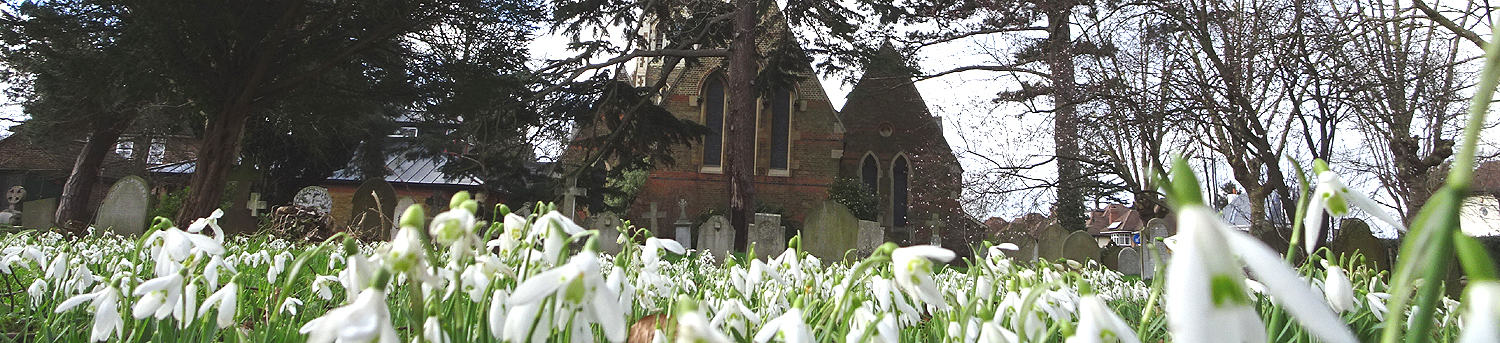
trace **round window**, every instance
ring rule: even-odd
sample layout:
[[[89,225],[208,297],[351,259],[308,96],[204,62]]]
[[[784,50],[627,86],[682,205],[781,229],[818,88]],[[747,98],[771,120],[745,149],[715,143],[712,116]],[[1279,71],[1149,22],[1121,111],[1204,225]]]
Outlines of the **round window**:
[[[893,125],[888,122],[884,122],[879,125],[879,132],[882,137],[890,137],[893,132]]]

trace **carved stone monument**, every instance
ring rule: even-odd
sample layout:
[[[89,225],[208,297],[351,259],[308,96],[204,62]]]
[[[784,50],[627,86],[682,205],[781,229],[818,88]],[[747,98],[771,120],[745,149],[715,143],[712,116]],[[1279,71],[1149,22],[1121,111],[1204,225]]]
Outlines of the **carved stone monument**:
[[[687,217],[686,212],[687,201],[684,199],[679,199],[678,203],[679,207],[679,218],[674,222],[675,232],[675,239],[686,248],[690,249],[694,249],[692,230],[692,221]]]
[[[1117,255],[1118,271],[1123,274],[1128,275],[1141,275],[1142,271],[1141,255],[1138,251],[1131,247],[1125,247]]]
[[[16,209],[16,205],[22,201],[26,195],[26,189],[22,186],[13,186],[6,192],[6,200],[8,205],[6,209],[0,212],[0,225],[9,225],[16,226],[21,225],[21,211]]]
[[[857,258],[861,258],[868,257],[877,248],[885,242],[885,237],[884,228],[880,226],[878,222],[861,220],[858,223],[859,227],[859,231],[856,243]]]
[[[749,242],[755,245],[755,249],[758,255],[774,257],[782,253],[786,248],[787,239],[784,227],[780,225],[782,215],[774,214],[756,213],[754,223],[749,234]]]
[[[620,229],[622,222],[618,216],[612,212],[603,212],[589,218],[590,224],[590,229],[597,230],[599,233],[597,244],[601,252],[607,253],[612,255],[617,254],[621,251],[621,244],[617,242],[621,234]]]
[[[147,217],[150,202],[148,185],[144,179],[133,175],[122,178],[111,187],[98,210],[94,226],[99,229],[108,230],[122,236],[137,236],[143,233],[148,224]]]
[[[698,228],[698,249],[705,252],[713,255],[716,261],[723,262],[730,256],[733,250],[734,240],[734,231],[730,222],[723,216],[716,215],[707,219],[707,221]]]
[[[292,203],[294,205],[308,208],[317,213],[326,216],[331,212],[332,206],[332,198],[327,189],[322,187],[314,186],[309,186],[300,190],[294,197]]]

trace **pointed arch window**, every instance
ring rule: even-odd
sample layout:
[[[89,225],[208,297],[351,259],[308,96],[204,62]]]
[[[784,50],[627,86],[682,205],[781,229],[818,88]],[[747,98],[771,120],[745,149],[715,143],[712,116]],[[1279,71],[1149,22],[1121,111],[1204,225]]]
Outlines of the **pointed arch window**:
[[[909,173],[908,160],[903,155],[899,155],[892,161],[892,210],[893,226],[898,227],[906,227],[908,224],[909,196]]]
[[[785,171],[789,169],[790,128],[791,104],[794,94],[790,89],[778,88],[773,94],[771,99],[770,170],[780,170]]]
[[[711,133],[704,136],[703,141],[703,168],[720,168],[722,164],[722,157],[724,113],[726,102],[725,87],[721,73],[715,73],[709,77],[704,88],[703,124],[711,129]]]
[[[865,186],[870,192],[878,194],[877,182],[879,173],[878,159],[872,154],[866,154],[861,163],[861,178]]]

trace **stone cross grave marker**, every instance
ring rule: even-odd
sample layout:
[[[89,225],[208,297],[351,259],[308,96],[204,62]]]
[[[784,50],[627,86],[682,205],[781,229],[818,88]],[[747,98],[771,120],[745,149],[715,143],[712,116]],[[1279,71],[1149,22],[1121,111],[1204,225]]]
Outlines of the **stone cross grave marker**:
[[[776,214],[756,213],[754,225],[750,229],[749,238],[749,242],[754,244],[758,255],[769,258],[774,257],[782,253],[786,248],[787,239],[785,233],[785,228],[780,225],[782,215]]]
[[[356,191],[351,201],[352,207],[350,229],[356,233],[358,238],[368,241],[381,241],[390,240],[388,234],[392,228],[391,224],[398,220],[396,216],[396,194],[392,185],[383,179],[378,178],[365,181]]]
[[[1131,247],[1126,247],[1118,253],[1117,261],[1119,266],[1117,271],[1126,275],[1141,275],[1142,271],[1142,267],[1141,254],[1135,249]]]
[[[8,206],[4,211],[0,211],[0,225],[21,225],[21,211],[16,209],[16,205],[22,201],[25,197],[26,191],[23,186],[13,186],[6,192],[6,199]]]
[[[588,219],[590,224],[588,229],[597,230],[599,233],[597,244],[600,251],[614,255],[620,253],[622,245],[618,241],[621,235],[620,228],[622,222],[617,215],[612,212],[603,212]]]
[[[1080,262],[1084,262],[1088,260],[1093,260],[1098,261],[1100,258],[1100,249],[1098,246],[1097,240],[1085,231],[1075,231],[1070,233],[1064,242],[1059,253],[1064,258]]]
[[[678,203],[680,216],[674,223],[676,240],[686,248],[692,249],[696,246],[693,245],[692,222],[686,215],[687,200],[683,199],[679,199]]]
[[[943,229],[944,222],[942,221],[937,213],[931,213],[931,219],[926,222],[926,224],[929,228],[931,235],[928,243],[934,246],[942,246],[942,240],[941,233]]]
[[[657,234],[661,234],[663,229],[659,224],[659,220],[666,218],[667,213],[659,211],[657,202],[650,202],[650,211],[643,215],[650,221],[652,231]]]
[[[57,207],[57,198],[47,198],[24,202],[22,208],[22,219],[23,227],[29,229],[46,230],[52,228],[54,223],[54,217]]]
[[[869,256],[877,248],[885,242],[885,235],[884,228],[880,226],[878,222],[862,220],[858,221],[859,230],[856,244],[857,258],[864,258]]]
[[[1334,256],[1344,256],[1344,258],[1351,258],[1357,253],[1363,256],[1365,265],[1373,269],[1389,271],[1390,267],[1389,253],[1380,240],[1373,236],[1368,224],[1362,220],[1355,218],[1346,218],[1339,222],[1340,230],[1328,247]]]
[[[802,242],[802,249],[824,261],[839,261],[843,260],[847,251],[856,248],[860,229],[858,220],[847,207],[835,201],[827,200],[816,204],[812,210],[808,212],[803,223]]]
[[[149,188],[145,180],[137,176],[132,175],[120,179],[110,189],[99,208],[95,221],[96,228],[109,230],[121,236],[136,236],[143,233],[148,224],[147,213],[149,209]]]
[[[716,261],[723,262],[729,257],[733,250],[734,238],[734,231],[729,221],[724,217],[720,215],[716,215],[707,219],[705,223],[699,226],[698,238],[699,250],[704,251],[712,255]]]
[[[565,210],[564,215],[576,220],[580,220],[583,218],[577,218],[577,201],[576,197],[587,195],[587,190],[582,188],[577,187],[577,178],[570,178],[567,182],[567,187],[562,191],[563,199],[563,203],[562,210]]]
[[[332,198],[327,189],[319,186],[309,186],[300,190],[293,199],[293,205],[299,206],[308,207],[319,214],[325,216],[330,213],[332,206]]]
[[[265,200],[261,200],[261,194],[257,192],[251,192],[246,205],[246,209],[250,210],[252,217],[259,217],[259,211],[266,210],[267,208],[267,204]]]

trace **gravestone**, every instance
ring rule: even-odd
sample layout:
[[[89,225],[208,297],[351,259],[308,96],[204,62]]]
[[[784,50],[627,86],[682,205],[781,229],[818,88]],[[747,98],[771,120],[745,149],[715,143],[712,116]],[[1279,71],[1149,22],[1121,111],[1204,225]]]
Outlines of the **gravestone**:
[[[272,212],[263,200],[262,195],[253,191],[254,185],[261,181],[261,173],[250,166],[240,166],[231,170],[226,183],[226,194],[231,200],[230,206],[224,209],[224,215],[219,221],[222,228],[229,235],[254,232],[260,228],[260,216]]]
[[[692,221],[686,217],[686,209],[687,201],[684,199],[679,199],[678,203],[680,216],[674,223],[676,240],[686,248],[691,249],[695,248],[692,231]]]
[[[844,259],[844,255],[848,250],[855,249],[859,233],[859,220],[843,205],[834,201],[823,201],[816,205],[808,212],[804,221],[802,236],[803,250],[825,261],[839,261]]]
[[[1365,265],[1376,270],[1390,271],[1389,253],[1380,240],[1373,236],[1367,223],[1357,218],[1346,218],[1339,222],[1340,230],[1328,247],[1334,256],[1342,256],[1346,258],[1352,258],[1356,252],[1363,256]]]
[[[54,217],[57,207],[56,198],[45,198],[22,203],[22,219],[23,227],[28,229],[45,230],[52,229],[54,222]]]
[[[1075,231],[1068,235],[1063,244],[1059,253],[1063,258],[1080,262],[1084,262],[1088,260],[1094,260],[1096,261],[1100,259],[1100,250],[1096,239],[1084,231]]]
[[[390,239],[392,224],[397,220],[396,213],[397,204],[395,191],[391,184],[383,179],[371,179],[366,181],[356,190],[352,199],[351,221],[349,228],[353,235],[364,241],[385,241]]]
[[[597,215],[592,216],[588,219],[589,223],[589,229],[595,230],[599,232],[597,247],[599,251],[613,255],[618,254],[621,250],[622,245],[618,242],[621,233],[620,231],[622,222],[617,215],[612,212],[604,212]]]
[[[857,258],[861,258],[868,257],[877,248],[885,242],[885,237],[884,228],[880,226],[878,222],[862,220],[859,220],[859,231],[856,243]]]
[[[1162,265],[1170,258],[1170,254],[1167,250],[1165,244],[1161,243],[1160,239],[1171,236],[1170,221],[1160,218],[1154,218],[1146,222],[1142,232],[1142,250],[1140,251],[1142,267],[1141,273],[1142,279],[1153,279],[1157,271],[1157,266]]]
[[[1111,270],[1119,271],[1120,261],[1118,260],[1119,254],[1127,246],[1122,246],[1111,244],[1101,248],[1100,259],[1100,263],[1105,267]]]
[[[774,214],[756,213],[754,225],[752,225],[749,235],[749,242],[755,245],[755,249],[758,255],[774,257],[782,253],[786,248],[787,239],[784,227],[780,225],[782,215]]]
[[[332,198],[327,189],[319,186],[308,186],[300,190],[294,197],[292,203],[294,205],[308,208],[320,215],[326,216],[330,213],[332,206]]]
[[[577,187],[577,178],[569,178],[567,182],[567,186],[560,191],[563,198],[562,205],[560,209],[565,215],[576,220],[582,220],[583,218],[578,217],[577,204],[577,197],[587,195],[586,189]]]
[[[657,202],[650,202],[650,211],[642,215],[649,221],[651,231],[656,235],[663,235],[665,228],[659,225],[659,221],[666,218],[668,214],[659,210]]]
[[[9,225],[14,226],[21,225],[21,211],[17,210],[16,206],[26,195],[26,189],[22,186],[13,186],[6,193],[7,208],[0,212],[0,225]]]
[[[1143,270],[1142,267],[1141,254],[1135,249],[1131,247],[1126,247],[1117,254],[1118,267],[1116,270],[1121,273],[1127,275],[1141,275]]]
[[[935,246],[943,247],[942,232],[945,224],[944,222],[937,213],[932,213],[931,218],[925,223],[929,231],[930,236],[929,240],[929,244]]]
[[[1040,231],[1037,235],[1037,244],[1038,258],[1050,261],[1054,261],[1059,258],[1063,257],[1061,253],[1065,242],[1070,233],[1060,227],[1056,224],[1051,224]]]
[[[734,231],[730,222],[725,217],[718,215],[707,218],[705,223],[698,227],[698,249],[713,255],[716,261],[723,262],[729,257],[733,249],[734,241]]]
[[[95,227],[102,230],[109,230],[118,235],[125,236],[137,236],[143,233],[148,224],[147,214],[150,202],[149,195],[149,188],[145,180],[137,176],[132,175],[120,179],[111,187],[99,208],[94,223]]]

